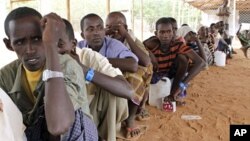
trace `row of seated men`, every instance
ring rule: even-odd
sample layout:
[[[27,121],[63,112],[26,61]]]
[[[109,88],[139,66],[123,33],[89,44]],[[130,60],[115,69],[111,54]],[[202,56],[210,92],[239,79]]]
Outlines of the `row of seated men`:
[[[124,130],[124,138],[131,139],[141,136],[142,130],[139,126],[135,124],[135,119],[142,120],[148,119],[149,114],[145,108],[145,104],[148,97],[150,83],[155,84],[163,77],[168,77],[173,80],[170,95],[164,98],[164,101],[174,101],[179,102],[181,106],[183,101],[179,100],[179,96],[183,89],[202,69],[205,65],[206,57],[198,55],[191,47],[186,44],[186,41],[193,40],[193,35],[187,36],[186,35],[193,32],[187,31],[183,37],[177,36],[177,21],[173,18],[167,17],[163,17],[157,20],[155,26],[156,30],[154,35],[148,39],[142,42],[135,37],[132,31],[128,29],[125,16],[119,12],[112,12],[108,14],[105,26],[102,19],[97,14],[89,14],[84,16],[80,21],[82,41],[77,42],[74,35],[74,31],[70,22],[53,13],[43,16],[34,9],[26,7],[21,7],[11,11],[6,18],[4,25],[6,36],[3,40],[7,48],[17,54],[18,59],[0,69],[0,88],[6,93],[19,109],[22,114],[23,122],[26,127],[24,132],[28,141],[59,140],[72,141],[79,140],[106,140],[111,141],[116,140],[117,132]]]

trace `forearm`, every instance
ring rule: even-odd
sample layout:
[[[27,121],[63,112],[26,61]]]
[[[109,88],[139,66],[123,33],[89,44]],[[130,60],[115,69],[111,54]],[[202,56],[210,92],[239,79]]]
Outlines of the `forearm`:
[[[91,82],[96,85],[115,95],[115,96],[122,97],[127,99],[131,99],[131,98],[133,91],[133,90],[130,84],[121,76],[111,77],[109,76],[96,71]],[[83,69],[84,74],[86,77],[87,72],[89,69],[89,68],[83,65],[81,65]]]
[[[133,90],[131,86],[122,76],[112,77],[106,75],[100,74],[102,73],[95,72],[95,75],[92,81],[95,84],[103,88],[116,96],[121,97],[128,99],[131,99],[132,93],[133,95]]]
[[[67,93],[65,84],[63,78],[52,78],[45,82],[45,113],[48,129],[52,135],[59,135],[64,133],[70,128],[74,121],[74,110],[73,105]],[[50,44],[43,43],[46,47],[46,69],[54,71],[62,72],[61,67],[60,69],[59,58],[57,52],[56,47]]]
[[[136,59],[130,58],[121,58],[123,59],[117,58],[108,58],[109,62],[111,63],[113,67],[118,68],[123,72],[136,72],[138,68],[138,63],[134,60]]]
[[[207,59],[205,53],[204,48],[200,41],[201,40],[197,40],[196,42],[199,49],[199,54],[204,61],[207,62]]]
[[[139,64],[145,67],[149,66],[150,64],[150,60],[149,56],[140,49],[135,42],[127,32],[126,36],[125,36],[128,43],[132,52],[139,58]]]
[[[205,65],[205,63],[200,57],[200,60],[196,60],[193,64],[188,71],[188,75],[183,79],[183,83],[187,83],[186,84],[191,80],[198,74],[199,74],[199,73]]]
[[[180,82],[182,82],[185,77],[186,73],[187,73],[188,65],[189,64],[188,60],[184,55],[180,54],[179,54],[176,59],[179,61],[177,61],[178,63],[178,67],[176,71],[176,74],[173,81],[171,89],[171,95],[172,95],[176,92],[179,87]]]

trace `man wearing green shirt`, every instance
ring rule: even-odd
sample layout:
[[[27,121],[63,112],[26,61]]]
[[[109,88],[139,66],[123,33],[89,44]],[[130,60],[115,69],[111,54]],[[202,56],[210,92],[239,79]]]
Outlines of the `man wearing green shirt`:
[[[26,7],[20,7],[10,12],[5,20],[5,32],[8,38],[4,38],[4,42],[7,48],[17,54],[18,59],[7,65],[0,70],[0,86],[9,96],[21,112],[23,116],[23,121],[26,127],[25,132],[28,140],[34,140],[38,141],[51,140],[55,141],[60,140],[96,140],[98,139],[96,128],[90,117],[85,85],[81,85],[84,83],[84,76],[81,68],[69,55],[58,55],[57,50],[58,42],[62,33],[65,29],[65,25],[60,17],[56,13],[51,13],[43,17],[36,10]]]

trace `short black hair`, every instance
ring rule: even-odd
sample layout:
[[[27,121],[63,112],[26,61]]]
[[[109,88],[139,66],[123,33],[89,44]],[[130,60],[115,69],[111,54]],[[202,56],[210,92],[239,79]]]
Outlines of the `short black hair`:
[[[22,18],[28,16],[36,16],[40,18],[42,18],[42,16],[39,12],[32,8],[26,7],[20,7],[18,8],[17,8],[11,11],[7,16],[4,22],[5,35],[6,34],[9,38],[9,22],[13,20],[18,20],[16,19]]]
[[[74,40],[75,39],[73,26],[72,25],[68,20],[64,19],[63,20],[66,26],[66,34],[67,34],[69,39],[72,40]]]
[[[183,26],[189,26],[189,25],[185,23],[183,24],[181,25]]]
[[[92,17],[97,17],[103,22],[102,18],[98,15],[94,13],[91,13],[86,15],[81,19],[80,23],[80,27],[83,32],[84,22],[85,20]]]
[[[172,27],[172,20],[171,22],[170,18],[166,17],[163,17],[159,19],[156,21],[156,25],[155,27],[156,31],[158,29],[158,25],[161,24],[170,24]]]
[[[213,23],[211,24],[210,25],[210,29],[211,27],[216,25],[217,24]]]
[[[169,19],[170,19],[172,23],[177,23],[176,19],[172,17],[169,17]]]
[[[109,12],[108,17],[112,16],[116,18],[122,18],[122,19],[125,25],[126,23],[126,18],[124,14],[118,11],[115,11],[110,13]]]

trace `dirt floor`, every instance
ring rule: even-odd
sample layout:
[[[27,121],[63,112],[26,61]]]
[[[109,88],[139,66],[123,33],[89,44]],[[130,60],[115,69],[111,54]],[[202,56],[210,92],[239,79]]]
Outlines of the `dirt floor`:
[[[177,111],[173,113],[169,113],[161,111],[153,107],[147,106],[151,115],[151,119],[144,122],[138,122],[138,124],[144,124],[148,125],[148,131],[137,140],[142,141],[229,141],[229,124],[250,124],[250,61],[243,57],[243,53],[239,50],[237,50],[238,54],[234,55],[234,58],[224,67],[211,66],[208,70],[203,71],[192,81],[188,90],[188,95],[186,99],[187,105],[184,107],[177,107]],[[189,121],[181,119],[181,115],[199,115],[203,119]]]

